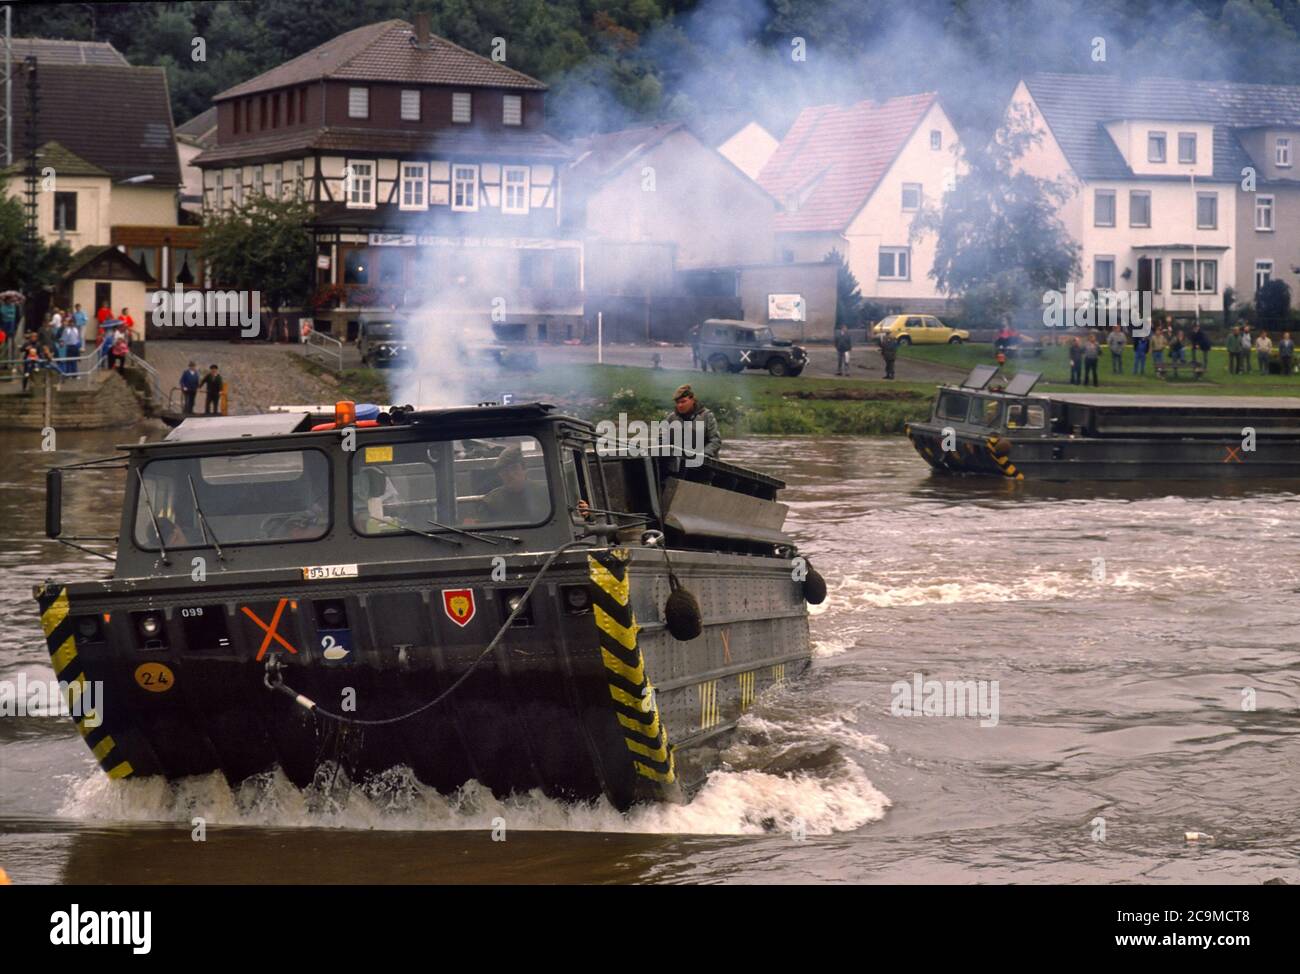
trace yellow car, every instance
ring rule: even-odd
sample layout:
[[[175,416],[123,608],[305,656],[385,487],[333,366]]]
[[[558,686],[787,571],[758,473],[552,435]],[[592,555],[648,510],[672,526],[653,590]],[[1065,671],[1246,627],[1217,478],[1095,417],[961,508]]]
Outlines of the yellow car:
[[[872,328],[872,336],[878,340],[886,331],[892,334],[900,345],[918,344],[960,344],[970,339],[969,331],[949,327],[936,317],[931,315],[890,315],[881,320]]]

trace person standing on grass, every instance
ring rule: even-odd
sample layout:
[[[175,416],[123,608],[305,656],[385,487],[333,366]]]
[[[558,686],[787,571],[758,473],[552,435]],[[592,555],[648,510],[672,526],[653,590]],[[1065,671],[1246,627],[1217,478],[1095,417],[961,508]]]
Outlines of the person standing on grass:
[[[1269,371],[1271,353],[1273,346],[1271,340],[1266,332],[1261,332],[1256,341],[1255,347],[1260,371],[1262,375],[1267,375]]]
[[[1254,342],[1249,323],[1243,323],[1242,327],[1241,348],[1242,353],[1241,360],[1244,367],[1244,373],[1249,374],[1252,370],[1252,362],[1254,346]]]
[[[1112,328],[1107,338],[1107,344],[1111,352],[1112,374],[1123,374],[1123,352],[1127,341],[1121,328],[1117,325]]]
[[[1168,346],[1168,337],[1163,328],[1157,326],[1154,330],[1151,337],[1151,350],[1154,370],[1157,376],[1163,375],[1165,353]]]
[[[1229,332],[1225,341],[1225,347],[1228,358],[1228,370],[1230,374],[1235,374],[1239,371],[1240,341],[1240,329],[1234,326]]]
[[[1150,340],[1148,336],[1143,336],[1135,338],[1135,352],[1133,370],[1133,375],[1145,375],[1145,366]]]
[[[897,355],[898,342],[891,331],[885,330],[881,335],[879,344],[885,369],[884,379],[895,379],[895,363]]]
[[[1294,343],[1289,332],[1284,332],[1283,338],[1278,345],[1279,355],[1281,367],[1281,375],[1288,376],[1292,374],[1294,353]]]
[[[1082,378],[1082,370],[1083,350],[1078,336],[1073,336],[1070,340],[1068,351],[1070,366],[1070,384],[1077,385],[1081,384]]]
[[[1098,368],[1100,356],[1100,347],[1096,334],[1094,333],[1088,336],[1088,340],[1083,352],[1084,366],[1083,383],[1086,387],[1091,376],[1093,386],[1099,386]]]

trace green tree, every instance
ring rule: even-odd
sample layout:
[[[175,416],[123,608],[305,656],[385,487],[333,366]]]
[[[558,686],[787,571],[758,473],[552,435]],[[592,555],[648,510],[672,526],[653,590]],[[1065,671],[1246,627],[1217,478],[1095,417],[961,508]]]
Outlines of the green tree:
[[[261,302],[276,314],[283,308],[306,304],[313,284],[314,266],[314,242],[306,226],[311,214],[310,204],[295,200],[281,201],[262,195],[255,195],[241,207],[222,214],[208,215],[203,229],[200,254],[211,270],[213,281],[219,286],[260,292]]]
[[[61,242],[49,247],[38,236],[36,250],[36,279],[30,288],[27,279],[27,257],[25,245],[25,213],[21,200],[10,195],[4,179],[0,176],[0,291],[15,290],[31,293],[51,288],[59,282],[69,266],[72,255],[68,244]]]
[[[964,143],[955,181],[938,206],[926,204],[912,225],[913,240],[924,233],[936,233],[936,256],[929,274],[943,294],[962,299],[964,318],[969,322],[992,324],[1001,317],[1041,309],[1044,291],[1062,289],[1078,275],[1080,249],[1061,221],[1058,211],[1074,190],[1064,179],[1048,180],[1031,175],[1016,165],[1025,151],[1042,139],[1026,113],[1010,113],[1004,125],[986,145]]]
[[[1291,309],[1291,295],[1290,288],[1286,282],[1280,278],[1273,278],[1256,291],[1255,300],[1256,312],[1260,320],[1275,319],[1284,319],[1289,317]]]
[[[823,262],[836,265],[837,281],[836,325],[846,325],[851,328],[858,326],[862,313],[863,301],[858,280],[849,267],[845,258],[836,248],[823,257]]]

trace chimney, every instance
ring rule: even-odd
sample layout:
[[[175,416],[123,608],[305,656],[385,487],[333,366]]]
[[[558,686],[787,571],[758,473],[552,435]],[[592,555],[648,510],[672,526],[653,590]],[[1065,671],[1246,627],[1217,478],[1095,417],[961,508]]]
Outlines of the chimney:
[[[430,41],[430,18],[427,12],[415,13],[414,20],[415,44],[420,50],[428,50]]]

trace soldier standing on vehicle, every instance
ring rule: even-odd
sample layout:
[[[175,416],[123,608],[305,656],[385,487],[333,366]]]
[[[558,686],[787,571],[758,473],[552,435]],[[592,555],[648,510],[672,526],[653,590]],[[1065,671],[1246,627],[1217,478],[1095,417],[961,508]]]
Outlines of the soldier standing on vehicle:
[[[716,459],[719,455],[722,444],[722,440],[715,416],[709,409],[699,404],[695,397],[691,386],[687,384],[679,387],[674,394],[675,409],[665,415],[664,420],[674,432],[674,439],[669,441],[686,446],[688,442],[694,452],[701,452],[707,457]],[[696,441],[696,426],[688,434],[682,427],[682,423],[702,423],[704,441],[702,449]]]
[[[895,379],[895,365],[898,343],[891,331],[886,330],[881,333],[879,342],[885,369],[885,379]]]

